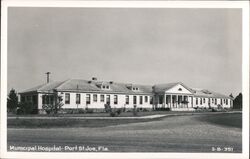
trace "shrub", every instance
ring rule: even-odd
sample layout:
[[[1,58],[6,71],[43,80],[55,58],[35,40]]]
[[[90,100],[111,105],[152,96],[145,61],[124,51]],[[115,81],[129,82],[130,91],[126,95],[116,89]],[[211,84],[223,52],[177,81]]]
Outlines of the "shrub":
[[[137,114],[138,110],[136,105],[134,105],[133,111],[133,115],[136,116],[137,116]]]
[[[53,105],[51,104],[46,104],[42,105],[43,111],[44,109],[47,114],[51,114],[53,111]]]
[[[106,104],[104,105],[105,109],[105,113],[106,111],[107,113],[111,111],[112,111],[111,108],[112,107],[108,104]]]
[[[148,112],[149,110],[145,108],[144,107],[142,111],[144,112]]]
[[[110,116],[113,117],[115,117],[117,114],[117,112],[110,112]]]
[[[156,111],[170,111],[172,109],[168,108],[156,108]]]
[[[18,115],[23,114],[32,114],[38,111],[35,110],[37,109],[35,108],[34,108],[33,104],[29,102],[20,102],[18,105],[17,114],[20,114]]]
[[[119,109],[116,111],[119,116],[122,112],[122,109]]]
[[[54,98],[55,96],[55,104],[45,104],[41,107],[46,111],[47,114],[56,114],[61,110],[63,105],[64,105],[62,102],[62,96],[55,95]],[[44,95],[45,97],[50,95]]]
[[[85,110],[81,108],[82,109],[78,109],[78,113],[80,114],[84,114],[85,112]]]
[[[93,113],[95,111],[92,109],[86,109],[86,113]]]

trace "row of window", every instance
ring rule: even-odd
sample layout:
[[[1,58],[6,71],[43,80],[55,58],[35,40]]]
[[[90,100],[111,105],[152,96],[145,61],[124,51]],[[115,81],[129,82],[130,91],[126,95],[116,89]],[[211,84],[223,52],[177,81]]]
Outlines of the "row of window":
[[[34,104],[37,104],[37,100],[38,96],[36,95],[30,95],[32,96],[28,95],[26,96],[21,96],[21,102],[30,102]]]
[[[176,103],[177,102],[179,104],[183,103],[187,104],[188,102],[188,96],[172,96],[172,103]],[[196,105],[198,105],[199,104],[199,100],[200,101],[200,105],[203,105],[201,104],[206,103],[206,98],[196,98]],[[211,102],[216,105],[217,105],[217,99],[215,98],[207,98],[208,100],[209,105]],[[166,99],[165,100],[166,104],[170,103],[171,97],[170,95],[166,95]],[[220,99],[221,106],[224,102],[224,104],[228,105],[228,99]],[[159,104],[162,104],[163,102],[163,97],[165,96],[161,95],[159,97]]]
[[[149,100],[148,96],[144,96],[139,96],[139,104],[143,104],[143,97],[144,97],[144,103],[148,103]],[[65,93],[65,104],[70,104],[70,93]],[[76,104],[81,104],[81,94],[76,94]],[[86,104],[90,104],[91,102],[91,98],[90,94],[86,94]],[[93,102],[97,102],[98,100],[98,96],[97,94],[93,94]],[[114,104],[118,104],[118,95],[114,95]],[[129,95],[126,95],[125,98],[125,102],[126,104],[130,104],[129,101]],[[110,104],[110,95],[106,95],[106,103],[109,104]],[[100,102],[104,102],[105,97],[102,93],[100,96]],[[137,96],[133,96],[133,104],[137,104]],[[150,104],[153,104],[153,98],[154,97],[150,96]]]
[[[208,98],[208,103],[210,104],[212,101],[212,105],[213,104],[217,105],[217,99],[215,98]],[[222,106],[223,103],[227,105],[228,105],[228,99],[220,99],[220,103]],[[201,105],[204,103],[206,103],[206,98],[200,98],[200,106]],[[198,100],[199,98],[196,98],[196,105],[198,105]]]

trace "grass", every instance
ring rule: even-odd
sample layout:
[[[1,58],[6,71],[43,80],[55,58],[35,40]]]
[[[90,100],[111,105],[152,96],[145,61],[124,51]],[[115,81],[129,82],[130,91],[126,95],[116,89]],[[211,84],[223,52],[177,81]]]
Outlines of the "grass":
[[[55,115],[39,114],[34,114],[22,115],[18,115],[8,114],[8,117],[48,117],[52,116],[65,117],[109,117],[110,115],[109,113],[101,112],[97,113],[91,113],[73,114],[59,114]],[[190,113],[194,113],[196,112],[186,111],[146,111],[144,112],[139,112],[138,111],[137,116],[143,116],[159,114],[175,114],[180,113],[178,114]],[[118,116],[121,117],[130,117],[134,116],[133,113],[134,112],[123,112]],[[214,113],[212,112],[205,112],[208,113]],[[202,112],[197,112],[200,113]]]
[[[220,114],[210,114],[184,115],[167,117],[155,120],[84,120],[59,120],[62,125],[76,124],[77,122],[84,125],[72,128],[68,127],[52,127],[48,129],[45,127],[40,127],[36,129],[16,128],[7,128],[7,139],[8,149],[10,145],[21,146],[35,146],[33,145],[52,146],[54,145],[59,146],[76,146],[92,146],[96,147],[100,146],[104,146],[108,148],[110,152],[208,152],[212,153],[211,147],[233,147],[233,153],[242,153],[242,129],[236,125],[228,126],[231,122],[238,121],[234,124],[240,124],[242,115],[239,113],[232,113],[228,114],[224,113]],[[53,120],[48,121],[43,120],[47,122],[53,122]],[[228,154],[232,152],[224,152]]]
[[[206,115],[197,117],[197,119],[203,121],[219,125],[226,126],[241,128],[242,128],[242,114],[240,113],[235,113],[233,114],[222,114],[224,115],[218,114],[214,114],[211,118],[211,115]]]
[[[27,119],[20,119],[16,118],[18,119],[8,119],[7,122],[7,127],[10,128],[43,128],[62,127],[103,127],[115,125],[127,124],[132,123],[146,122],[158,120],[160,119],[116,119],[117,120],[109,119],[104,119],[106,120],[98,119],[71,119],[67,118],[57,119],[31,119],[33,120]]]

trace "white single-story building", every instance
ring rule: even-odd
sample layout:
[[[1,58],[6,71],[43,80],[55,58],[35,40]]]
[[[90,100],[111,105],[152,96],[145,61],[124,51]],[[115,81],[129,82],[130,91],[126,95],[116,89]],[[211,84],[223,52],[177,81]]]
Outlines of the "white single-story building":
[[[149,85],[144,85],[123,83],[119,83],[111,81],[107,82],[103,81],[98,81],[97,78],[92,78],[92,80],[72,79],[60,82],[51,82],[23,91],[19,93],[21,102],[31,102],[37,110],[42,110],[42,105],[47,104],[54,104],[56,96],[61,96],[64,109],[75,109],[80,108],[87,109],[104,109],[104,105],[108,103],[111,107],[122,108],[134,108],[135,105],[138,108],[152,109],[163,108],[169,108],[172,110],[193,110],[198,107],[203,107],[210,108],[219,106],[224,108],[228,108],[232,107],[232,101],[233,99],[228,96],[217,93],[204,89],[196,89],[190,88],[180,82],[164,84],[159,84],[151,86]]]

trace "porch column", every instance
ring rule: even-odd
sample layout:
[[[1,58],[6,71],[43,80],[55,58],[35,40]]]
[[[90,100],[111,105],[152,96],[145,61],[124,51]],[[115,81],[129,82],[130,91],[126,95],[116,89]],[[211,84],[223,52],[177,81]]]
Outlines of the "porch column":
[[[170,109],[172,106],[172,95],[170,95]]]
[[[162,104],[163,108],[165,108],[166,99],[165,96],[166,96],[164,92],[163,97],[163,106]]]
[[[184,96],[182,94],[181,99],[181,105],[183,109],[184,107],[184,103],[182,101],[184,100]]]

